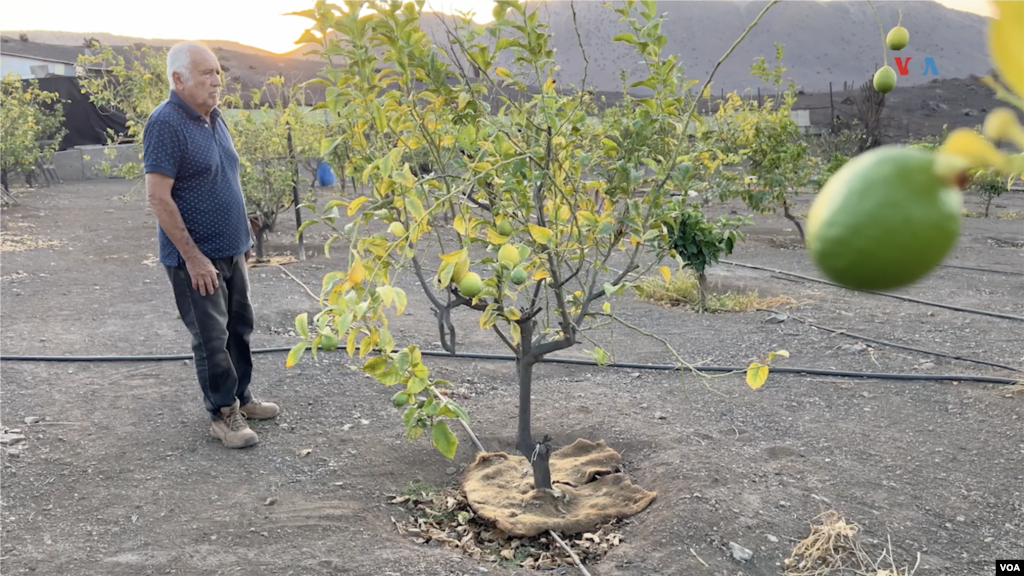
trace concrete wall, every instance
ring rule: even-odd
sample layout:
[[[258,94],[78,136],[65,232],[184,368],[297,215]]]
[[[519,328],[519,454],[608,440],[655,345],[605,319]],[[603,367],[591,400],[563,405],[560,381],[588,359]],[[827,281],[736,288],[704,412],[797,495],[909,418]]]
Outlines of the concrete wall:
[[[46,66],[47,74],[63,76],[76,76],[76,70],[75,66],[41,60],[14,55],[6,54],[0,54],[0,74],[6,76],[8,72],[12,72],[18,75],[23,79],[45,77],[45,75],[38,75],[34,74],[31,68],[34,66]]]

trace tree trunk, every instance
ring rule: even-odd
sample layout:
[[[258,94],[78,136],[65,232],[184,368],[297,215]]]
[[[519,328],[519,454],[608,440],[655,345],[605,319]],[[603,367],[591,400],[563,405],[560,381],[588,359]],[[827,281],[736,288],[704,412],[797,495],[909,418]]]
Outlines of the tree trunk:
[[[707,286],[707,278],[705,272],[700,272],[697,274],[699,297],[699,308],[702,313],[708,311],[707,298],[708,293]]]
[[[268,226],[261,225],[258,230],[256,236],[256,257],[258,261],[264,259],[264,246],[266,237],[269,230]]]
[[[520,348],[520,356],[516,363],[517,374],[519,383],[519,403],[518,426],[516,445],[517,450],[531,462],[534,476],[534,488],[539,490],[544,489],[551,489],[551,477],[549,461],[551,451],[548,436],[538,443],[533,440],[531,428],[531,399],[533,370],[537,359],[533,357],[530,350],[533,334],[533,322],[529,321],[520,324],[521,335]]]
[[[784,201],[783,204],[784,216],[794,224],[797,229],[801,239],[801,241],[805,241],[804,231],[801,224],[795,216],[791,214],[788,203]]]
[[[984,215],[985,219],[989,217],[990,209],[991,204],[994,198],[994,194],[986,194],[986,201]]]

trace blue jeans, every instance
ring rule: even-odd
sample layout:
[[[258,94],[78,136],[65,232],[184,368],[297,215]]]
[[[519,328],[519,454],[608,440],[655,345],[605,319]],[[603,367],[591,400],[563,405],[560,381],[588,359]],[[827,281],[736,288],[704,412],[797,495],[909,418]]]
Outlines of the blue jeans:
[[[249,386],[253,367],[250,348],[250,337],[254,327],[254,311],[250,302],[247,270],[244,254],[211,261],[218,272],[218,286],[213,293],[203,296],[192,285],[190,276],[184,264],[165,267],[172,286],[177,307],[182,320],[192,336],[192,348],[196,373],[204,398],[205,407],[215,421],[221,418],[220,408],[232,406],[237,398],[242,406],[251,400]]]

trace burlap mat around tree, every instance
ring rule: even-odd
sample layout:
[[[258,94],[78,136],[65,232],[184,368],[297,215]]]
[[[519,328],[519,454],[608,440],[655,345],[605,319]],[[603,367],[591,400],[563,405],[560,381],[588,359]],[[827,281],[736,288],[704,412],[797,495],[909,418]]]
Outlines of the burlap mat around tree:
[[[589,531],[614,519],[632,516],[644,510],[656,498],[656,493],[647,491],[632,483],[626,475],[620,472],[621,456],[603,441],[595,442],[579,439],[571,445],[552,452],[550,460],[553,491],[534,490],[531,464],[525,457],[501,452],[480,453],[463,475],[462,486],[469,504],[476,514],[495,523],[496,527],[514,537],[533,537],[550,529],[568,535]]]

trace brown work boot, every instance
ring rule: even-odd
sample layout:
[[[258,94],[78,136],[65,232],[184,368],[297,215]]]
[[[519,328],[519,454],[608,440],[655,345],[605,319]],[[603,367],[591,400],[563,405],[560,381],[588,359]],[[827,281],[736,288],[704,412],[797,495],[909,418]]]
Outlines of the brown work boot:
[[[266,402],[261,402],[252,398],[247,404],[240,407],[240,411],[244,413],[247,419],[258,420],[263,420],[275,418],[279,414],[280,410],[277,404]]]
[[[222,415],[221,419],[213,421],[211,427],[211,435],[220,439],[227,448],[243,448],[257,444],[259,440],[257,434],[249,428],[246,422],[246,415],[239,410],[239,402],[237,398],[231,407],[224,407],[220,409]]]

